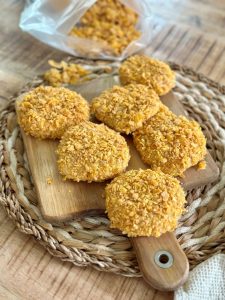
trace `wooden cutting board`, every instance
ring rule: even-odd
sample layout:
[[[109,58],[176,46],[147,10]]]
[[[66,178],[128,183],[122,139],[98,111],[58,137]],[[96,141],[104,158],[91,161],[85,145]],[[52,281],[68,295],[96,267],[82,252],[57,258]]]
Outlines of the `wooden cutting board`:
[[[58,172],[57,168],[55,151],[57,147],[58,141],[46,140],[39,140],[27,135],[22,131],[23,138],[30,168],[32,174],[42,213],[45,219],[52,222],[60,222],[65,221],[77,216],[99,214],[104,213],[105,209],[105,204],[102,196],[106,183],[90,183],[82,182],[76,183],[70,180],[63,181],[61,176]],[[192,167],[185,172],[185,178],[180,180],[182,185],[185,190],[190,190],[198,186],[202,186],[217,179],[219,171],[215,163],[208,152],[206,159],[207,165],[206,169],[197,171],[196,167]],[[95,80],[80,86],[75,89],[84,96],[87,100],[91,100],[94,96],[98,95],[101,91],[112,86],[117,83],[117,79],[109,76],[108,78]],[[127,170],[140,168],[145,169],[149,167],[142,161],[132,142],[130,135],[127,139],[131,154],[131,159]],[[172,92],[161,98],[162,102],[170,108],[175,114],[186,114],[180,102],[176,98]],[[52,181],[51,185],[47,181]]]
[[[99,214],[104,213],[105,207],[104,200],[102,196],[106,183],[77,183],[70,181],[63,181],[57,170],[56,157],[55,153],[58,142],[49,140],[39,140],[28,136],[22,131],[23,138],[30,168],[36,189],[42,213],[45,219],[52,222],[60,222],[65,221],[77,216]],[[145,280],[152,286],[157,289],[165,291],[174,290],[180,286],[186,281],[189,270],[189,264],[187,258],[175,237],[174,233],[168,232],[158,238],[150,237],[142,237],[132,238],[131,240],[136,253],[139,266]],[[217,179],[219,174],[218,168],[208,152],[206,158],[207,166],[205,170],[197,170],[195,166],[185,171],[185,178],[181,180],[182,187],[187,190],[204,185]],[[117,83],[112,77],[105,79],[96,80],[76,88],[88,101],[97,95],[103,90]],[[134,146],[131,137],[127,137],[127,141],[131,152],[131,159],[129,163],[128,169],[144,169],[149,168],[141,160],[139,155]],[[172,92],[161,98],[163,103],[169,107],[176,115],[185,114],[183,107],[176,98]],[[53,180],[51,184],[47,183],[49,179]]]

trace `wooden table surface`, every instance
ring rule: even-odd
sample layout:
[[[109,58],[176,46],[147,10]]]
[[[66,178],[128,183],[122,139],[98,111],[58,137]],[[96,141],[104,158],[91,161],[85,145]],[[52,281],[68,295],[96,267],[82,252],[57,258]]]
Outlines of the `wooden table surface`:
[[[69,263],[63,262],[51,256],[35,241],[30,237],[18,231],[13,221],[8,218],[4,210],[0,208],[0,264],[1,268],[0,279],[0,299],[79,299],[143,299],[173,299],[173,293],[161,293],[154,290],[144,283],[142,279],[120,277],[113,274],[98,272],[90,268],[78,268]],[[174,61],[188,66],[225,85],[225,0],[182,0],[184,1],[174,0],[167,1],[151,0],[153,13],[152,19],[156,34],[153,38],[151,45],[146,52],[150,55],[163,59]],[[52,58],[57,60],[63,58],[64,54],[41,43],[18,29],[18,24],[20,13],[25,2],[17,0],[0,0],[0,102],[2,107],[7,101],[8,97],[19,89],[29,79],[46,68],[47,59]]]

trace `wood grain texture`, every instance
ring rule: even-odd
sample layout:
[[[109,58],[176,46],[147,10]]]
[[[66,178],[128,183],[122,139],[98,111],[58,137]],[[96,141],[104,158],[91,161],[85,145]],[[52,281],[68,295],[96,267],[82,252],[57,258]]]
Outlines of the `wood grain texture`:
[[[123,300],[132,299],[165,300],[173,299],[173,293],[160,293],[151,288],[141,279],[132,279],[99,272],[89,268],[79,268],[50,256],[45,249],[30,237],[19,232],[4,211],[0,208],[0,263],[2,272],[0,274],[0,299],[32,299],[36,300],[43,299],[76,299],[80,300],[101,299],[111,300],[116,299]],[[154,5],[152,19],[156,33],[146,53],[162,59],[167,59],[190,67],[199,72],[203,73],[212,79],[225,85],[225,49],[224,34],[225,2],[220,0],[201,0],[167,1],[166,6],[170,5],[169,9],[165,7],[165,1],[161,6],[159,1],[151,0]],[[26,81],[47,68],[47,60],[51,58],[57,60],[63,58],[65,54],[41,43],[18,29],[19,16],[25,1],[10,0],[6,1],[0,0],[1,7],[0,14],[0,106],[5,105],[9,97],[19,89]],[[218,10],[222,17],[218,17]],[[156,5],[160,6],[159,10]]]
[[[61,299],[75,300],[92,299],[104,299],[108,300],[117,299],[125,300],[129,299],[136,300],[142,299],[146,300],[153,299],[164,299],[165,294],[157,292],[152,289],[141,279],[127,278],[109,273],[95,271],[91,268],[79,268],[68,262],[62,262],[58,259],[52,256],[38,243],[30,237],[19,232],[11,220],[7,217],[5,212],[0,209],[0,224],[1,228],[0,243],[0,262],[2,271],[0,275],[0,300],[22,299],[24,300]],[[167,300],[172,299],[172,294],[166,294]]]
[[[96,215],[103,214],[105,210],[104,200],[102,196],[104,191],[105,183],[92,183],[82,182],[76,183],[71,180],[64,181],[57,168],[57,161],[56,152],[58,141],[40,140],[27,136],[23,131],[23,139],[29,163],[37,193],[42,213],[45,219],[51,222],[60,222],[68,220],[74,217],[85,215]],[[49,177],[52,183],[48,184]]]
[[[160,238],[150,237],[139,237],[131,239],[137,256],[139,266],[142,272],[145,281],[158,290],[163,291],[173,291],[180,287],[187,279],[189,271],[189,265],[188,260],[185,254],[181,248],[174,234],[170,232],[163,234]],[[155,261],[155,254],[159,251],[167,252],[172,255],[172,259],[173,261],[171,266],[167,268],[157,265]],[[164,266],[165,266],[166,261],[164,261]]]

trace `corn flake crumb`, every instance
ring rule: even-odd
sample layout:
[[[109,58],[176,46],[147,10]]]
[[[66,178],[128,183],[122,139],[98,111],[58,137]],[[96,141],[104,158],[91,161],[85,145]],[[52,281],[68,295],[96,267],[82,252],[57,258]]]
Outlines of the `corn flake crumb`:
[[[197,165],[197,170],[202,170],[206,168],[206,161],[204,160],[202,161],[200,161]]]
[[[123,63],[121,65],[119,70],[120,80],[123,85],[133,83],[137,83],[146,85],[154,89],[157,94],[161,96],[169,92],[175,85],[175,74],[167,64],[161,61],[142,55],[134,55],[129,58]]]
[[[79,123],[89,119],[89,106],[86,100],[74,91],[62,87],[40,86],[23,95],[21,99],[18,100],[17,109],[18,122],[27,134],[37,138],[46,139],[46,138],[55,139],[60,138],[64,132],[68,127]]]
[[[137,22],[138,16],[135,12],[121,3],[117,0],[99,0],[87,11],[81,19],[79,27],[74,27],[70,33],[70,35],[78,36],[78,37],[91,39],[91,40],[100,42],[107,47],[112,50],[115,55],[119,55],[132,41],[138,39],[140,36],[140,32],[135,29],[135,26]]]
[[[175,230],[179,218],[184,210],[185,197],[184,192],[181,187],[178,180],[169,175],[160,172],[156,172],[148,169],[146,170],[131,170],[115,178],[111,183],[107,185],[105,190],[106,194],[106,208],[111,224],[111,228],[115,228],[119,229],[130,237],[143,236],[153,236],[157,237],[166,232]]]
[[[160,110],[155,115],[145,122],[145,125],[133,133],[134,143],[141,156],[143,161],[149,165],[154,170],[159,170],[165,173],[175,176],[181,176],[186,169],[197,164],[197,163],[203,159],[206,154],[206,140],[201,130],[200,125],[196,122],[188,119],[183,116],[175,116],[166,106],[161,105]]]
[[[91,6],[91,8],[87,10],[87,11],[81,19],[81,24],[85,25],[89,25],[93,23],[93,21],[99,20],[116,24],[118,24],[125,27],[131,26],[136,24],[138,19],[138,15],[134,11],[117,0],[97,0],[95,4]]]
[[[90,182],[95,181],[103,181],[112,178],[121,173],[126,169],[130,158],[129,148],[124,137],[103,124],[96,124],[87,121],[75,126],[73,126],[68,129],[63,136],[58,146],[57,151],[58,160],[57,161],[59,172],[63,175],[65,179],[71,179],[78,182],[81,181],[86,181]]]
[[[81,65],[70,63],[64,62],[66,61],[60,61],[62,62],[58,63],[53,60],[49,60],[48,62],[51,67],[49,70],[44,73],[44,78],[49,85],[56,87],[58,87],[64,84],[74,84],[83,79],[87,80],[87,76],[90,72],[82,67]]]
[[[91,106],[91,110],[95,115],[98,119],[117,131],[122,132],[128,134],[141,127],[144,122],[155,114],[159,110],[160,102],[158,95],[154,91],[150,89],[146,86],[139,84],[131,84],[124,87],[119,86],[115,86],[112,88],[105,91],[97,97],[93,99]]]

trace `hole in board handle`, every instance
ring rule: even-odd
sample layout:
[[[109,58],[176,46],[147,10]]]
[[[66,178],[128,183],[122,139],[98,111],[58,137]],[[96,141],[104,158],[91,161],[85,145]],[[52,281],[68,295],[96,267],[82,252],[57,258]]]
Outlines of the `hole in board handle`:
[[[161,268],[167,269],[171,267],[173,265],[173,261],[174,261],[173,257],[171,253],[165,250],[160,250],[162,251],[157,251],[155,254],[154,260],[156,264],[157,265]]]

